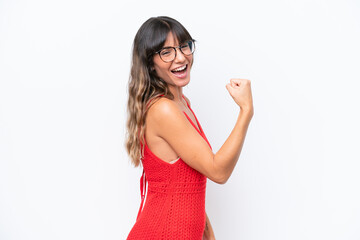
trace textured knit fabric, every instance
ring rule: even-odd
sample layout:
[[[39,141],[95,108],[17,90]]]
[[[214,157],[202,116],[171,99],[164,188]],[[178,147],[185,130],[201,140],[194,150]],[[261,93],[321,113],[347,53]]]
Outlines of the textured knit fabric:
[[[205,195],[207,178],[197,171],[186,164],[181,158],[172,164],[164,161],[157,157],[148,147],[145,140],[144,155],[142,159],[143,170],[143,174],[140,180],[140,188],[142,200],[136,221],[127,238],[128,240],[137,239],[182,239],[201,240],[204,232],[206,218],[205,211]],[[192,125],[211,147],[193,111],[187,102],[189,108],[193,114],[200,129],[200,132],[186,113],[184,113]]]

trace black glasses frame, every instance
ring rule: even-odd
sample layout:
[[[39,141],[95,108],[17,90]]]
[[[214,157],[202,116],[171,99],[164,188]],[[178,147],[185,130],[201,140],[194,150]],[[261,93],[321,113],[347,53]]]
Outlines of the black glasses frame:
[[[158,51],[154,52],[153,55],[155,54],[159,54],[160,59],[165,62],[172,62],[176,57],[177,52],[176,48],[180,48],[179,49],[183,55],[184,54],[185,56],[189,56],[193,54],[195,50],[195,44],[196,40],[195,39],[191,39],[183,43],[176,47],[168,47],[163,48]],[[160,54],[160,52],[166,49],[172,49],[170,48],[174,49],[175,53],[175,54],[174,58],[170,61],[167,61],[163,60]],[[182,50],[183,46],[182,48],[182,45],[189,42],[192,42],[193,46],[193,50],[191,54],[185,54]]]

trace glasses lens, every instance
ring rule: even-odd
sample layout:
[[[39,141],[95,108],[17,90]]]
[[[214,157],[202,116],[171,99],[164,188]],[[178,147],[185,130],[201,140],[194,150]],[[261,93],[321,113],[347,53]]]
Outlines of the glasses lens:
[[[191,40],[181,46],[181,51],[184,52],[182,53],[186,55],[190,55],[194,52],[195,48],[194,42]]]
[[[167,49],[163,49],[160,53],[160,56],[163,61],[167,62],[172,61],[175,57],[175,52],[173,48],[165,48]]]

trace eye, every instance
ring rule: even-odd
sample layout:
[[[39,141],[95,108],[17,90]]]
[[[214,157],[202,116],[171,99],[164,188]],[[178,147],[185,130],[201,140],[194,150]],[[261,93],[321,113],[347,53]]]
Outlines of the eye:
[[[168,50],[163,50],[165,51],[162,51],[159,53],[163,56],[169,55],[170,53],[170,51]]]
[[[167,48],[163,49],[160,53],[161,56],[167,56],[172,54],[173,50],[172,48]]]
[[[187,44],[182,45],[181,48],[188,48],[189,46],[188,42]]]

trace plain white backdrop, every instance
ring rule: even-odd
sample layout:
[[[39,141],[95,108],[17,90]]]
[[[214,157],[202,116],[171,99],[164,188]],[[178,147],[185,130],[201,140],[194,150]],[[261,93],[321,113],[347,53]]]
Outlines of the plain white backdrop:
[[[360,138],[359,88],[360,74],[360,3],[354,0],[330,1],[321,0],[293,1],[278,0],[270,1],[212,1],[182,2],[160,1],[91,1],[79,0],[51,1],[0,0],[0,240],[125,239],[135,221],[140,202],[139,180],[142,169],[132,167],[124,147],[126,116],[127,86],[130,64],[132,41],[140,25],[150,17],[163,15],[170,16],[180,21],[197,41],[197,46],[190,84],[184,88],[184,94],[190,98],[192,106],[215,152],[221,147],[235,124],[238,108],[224,87],[230,78],[249,78],[252,82],[255,112],[239,161],[229,181],[224,185],[218,185],[208,180],[206,210],[218,239],[271,240],[353,240],[360,239],[360,156],[359,152]]]

